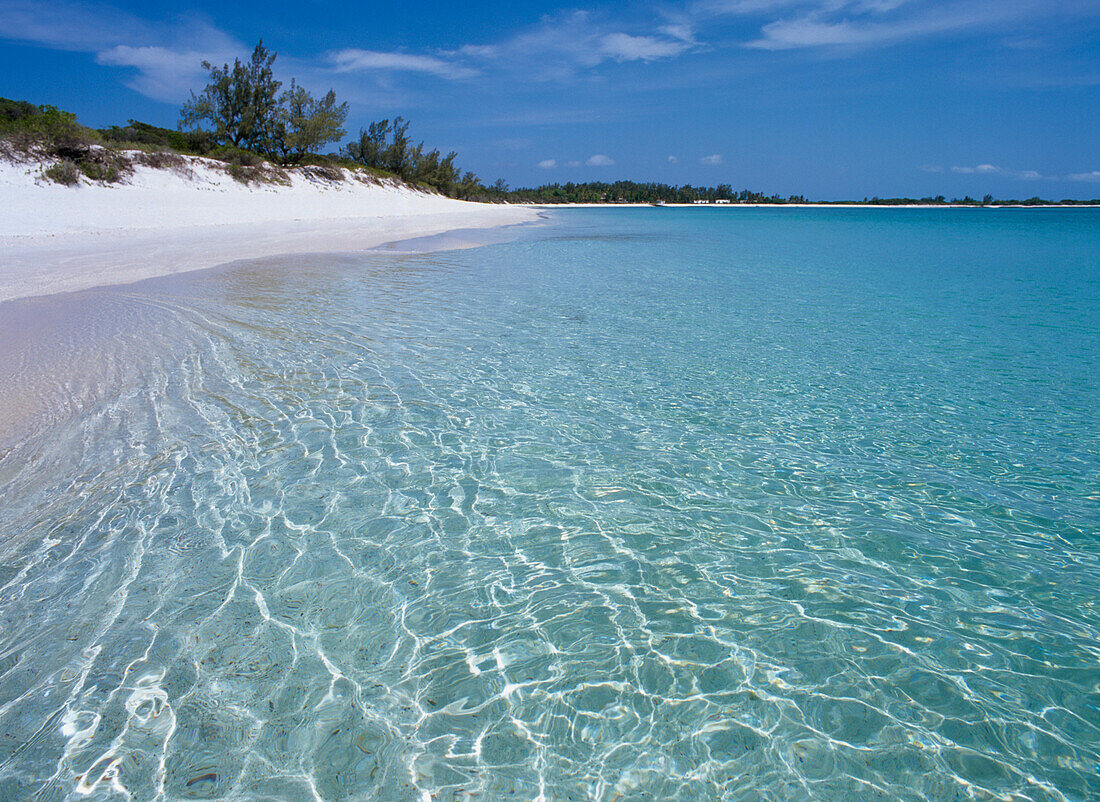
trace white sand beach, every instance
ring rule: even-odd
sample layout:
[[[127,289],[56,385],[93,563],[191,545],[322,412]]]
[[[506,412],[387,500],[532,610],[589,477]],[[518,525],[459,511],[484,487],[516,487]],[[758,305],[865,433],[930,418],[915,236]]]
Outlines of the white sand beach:
[[[106,185],[83,180],[77,187],[60,186],[43,179],[40,164],[0,162],[0,301],[132,282],[141,279],[216,266],[233,261],[286,254],[359,251],[397,240],[436,235],[453,230],[503,226],[534,221],[539,214],[535,208],[463,202],[394,184],[358,178],[344,170],[344,181],[334,181],[303,170],[291,170],[287,184],[243,184],[231,177],[220,162],[185,156],[180,167],[158,169],[138,165],[122,184]]]

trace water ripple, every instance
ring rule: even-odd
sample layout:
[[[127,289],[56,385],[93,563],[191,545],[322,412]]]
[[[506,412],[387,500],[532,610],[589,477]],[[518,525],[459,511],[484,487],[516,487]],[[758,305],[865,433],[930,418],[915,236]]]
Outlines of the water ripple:
[[[772,250],[755,254],[739,229],[693,237],[626,216],[600,219],[622,236],[596,236],[581,218],[561,223],[565,233],[474,251],[229,270],[130,288],[124,302],[153,314],[182,351],[137,347],[75,417],[44,425],[1,454],[0,667],[0,797],[117,799],[730,798],[1083,800],[1100,794],[1100,613],[1096,608],[1100,399],[1082,378],[1096,365],[1096,336],[1074,354],[1058,348],[1094,305],[1033,307],[1031,261],[1004,263],[1004,284],[956,272],[950,281],[976,284],[952,303],[943,264],[980,265],[942,227],[863,231],[838,211],[827,230],[802,217],[752,219]],[[904,269],[869,282],[846,248],[851,237],[892,238],[929,259],[920,287]],[[1032,350],[1060,364],[1059,375],[1034,382]],[[1080,253],[1063,245],[1064,282],[1073,284]],[[1019,327],[1039,313],[1054,329]],[[1041,219],[1030,236],[1053,248]],[[815,251],[796,249],[809,226]]]

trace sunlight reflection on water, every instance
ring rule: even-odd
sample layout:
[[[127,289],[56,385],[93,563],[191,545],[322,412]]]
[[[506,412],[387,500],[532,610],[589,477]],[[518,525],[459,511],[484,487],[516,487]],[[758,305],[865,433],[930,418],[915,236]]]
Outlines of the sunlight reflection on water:
[[[1096,214],[901,212],[757,212],[706,218],[672,210],[559,213],[557,226],[513,243],[460,252],[269,261],[69,298],[70,364],[84,365],[80,414],[57,411],[0,456],[0,796],[175,798],[670,798],[940,799],[1001,796],[1077,800],[1100,794],[1098,547],[1100,457]]]

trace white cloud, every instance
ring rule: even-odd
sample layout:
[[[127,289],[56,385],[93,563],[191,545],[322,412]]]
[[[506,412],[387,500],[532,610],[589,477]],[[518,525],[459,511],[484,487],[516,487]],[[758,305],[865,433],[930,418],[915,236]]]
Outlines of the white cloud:
[[[1048,178],[1035,170],[1015,170],[1003,168],[992,164],[985,163],[974,166],[952,166],[951,171],[958,174],[969,175],[991,175],[1020,180],[1039,180]]]
[[[546,159],[539,162],[536,166],[542,169],[552,169],[556,167],[557,163],[555,159]]]
[[[76,3],[59,0],[44,3],[39,0],[0,0],[0,39],[30,42],[41,46],[95,54],[96,62],[103,65],[137,69],[125,84],[146,96],[162,101],[179,102],[202,74],[201,61],[222,62],[246,51],[244,44],[199,18],[189,18],[168,23],[154,23],[99,3]]]
[[[643,25],[640,30],[624,31],[623,25],[610,22],[601,15],[581,10],[545,16],[535,25],[510,38],[496,43],[467,45],[447,55],[471,60],[485,71],[500,71],[513,74],[526,74],[540,80],[569,80],[582,71],[589,70],[607,62],[649,62],[676,57],[698,47],[688,24]]]
[[[659,27],[659,32],[669,37],[686,42],[694,43],[694,34],[691,26],[681,22],[682,23],[669,24]]]
[[[668,162],[673,164],[678,163],[679,159],[675,156],[673,155],[669,155],[668,158]]]
[[[1078,182],[1100,182],[1100,170],[1083,173],[1070,174],[1067,178],[1068,180]]]
[[[127,42],[156,40],[160,32],[153,26],[131,15],[109,7],[86,3],[58,2],[40,2],[36,0],[7,0],[0,4],[0,38],[28,42],[67,50],[93,51]]]
[[[337,72],[372,71],[402,71],[426,73],[449,79],[459,79],[475,77],[479,72],[466,66],[433,56],[391,52],[383,52],[349,48],[329,54],[329,59]]]
[[[622,62],[639,60],[647,62],[658,59],[674,57],[693,47],[693,42],[676,39],[660,39],[650,36],[634,36],[623,33],[613,33],[603,37],[601,41],[601,51],[612,59]]]
[[[530,138],[522,137],[508,137],[499,139],[492,142],[495,147],[507,150],[524,150],[530,147],[534,143]]]
[[[759,38],[746,43],[748,47],[769,50],[822,47],[870,46],[972,29],[986,30],[993,25],[1017,21],[1020,17],[1042,12],[1044,4],[1029,0],[1003,0],[993,3],[982,0],[959,0],[935,4],[905,0],[805,0],[801,2],[746,0],[747,2],[713,3],[709,6],[713,14],[767,14],[772,17],[788,8],[796,12],[792,15],[773,20],[763,25]]]
[[[192,51],[179,52],[158,46],[135,47],[120,45],[96,54],[96,62],[102,65],[137,68],[138,74],[127,81],[127,85],[146,96],[167,102],[175,101],[187,96],[189,89],[202,82],[202,61],[218,61],[229,57],[224,54],[204,53]]]
[[[586,162],[587,166],[610,166],[615,164],[614,160],[603,154],[595,154],[588,158]]]
[[[778,11],[788,7],[806,4],[805,0],[699,0],[690,8],[694,13],[704,16],[743,15],[747,16]]]
[[[925,164],[927,165],[921,165],[917,167],[918,170],[929,173],[945,173],[945,168],[939,165]]]
[[[981,164],[975,167],[963,166],[955,166],[951,168],[952,172],[963,174],[983,174],[998,173],[1002,172],[1000,168],[990,164]]]
[[[724,160],[721,154],[711,154],[700,159],[700,163],[705,165],[714,166],[721,165],[724,161]]]
[[[494,58],[500,54],[500,48],[492,45],[465,45],[456,52],[462,55],[478,58]]]
[[[579,167],[581,166],[581,162],[577,160],[572,160],[574,161],[568,161],[565,166],[572,167]]]

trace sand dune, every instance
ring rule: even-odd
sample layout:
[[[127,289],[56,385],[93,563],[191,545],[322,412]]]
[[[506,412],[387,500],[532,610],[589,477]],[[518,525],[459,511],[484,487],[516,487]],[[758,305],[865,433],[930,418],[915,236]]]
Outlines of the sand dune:
[[[385,182],[379,183],[343,170],[343,181],[333,181],[303,170],[289,171],[287,184],[242,184],[229,175],[220,162],[186,156],[179,167],[168,169],[137,166],[123,184],[105,185],[85,181],[76,187],[65,187],[45,181],[39,164],[0,162],[0,301],[122,283],[208,267],[238,260],[283,254],[357,251],[396,240],[435,235],[457,229],[484,228],[528,222],[537,218],[534,208],[463,202]]]

